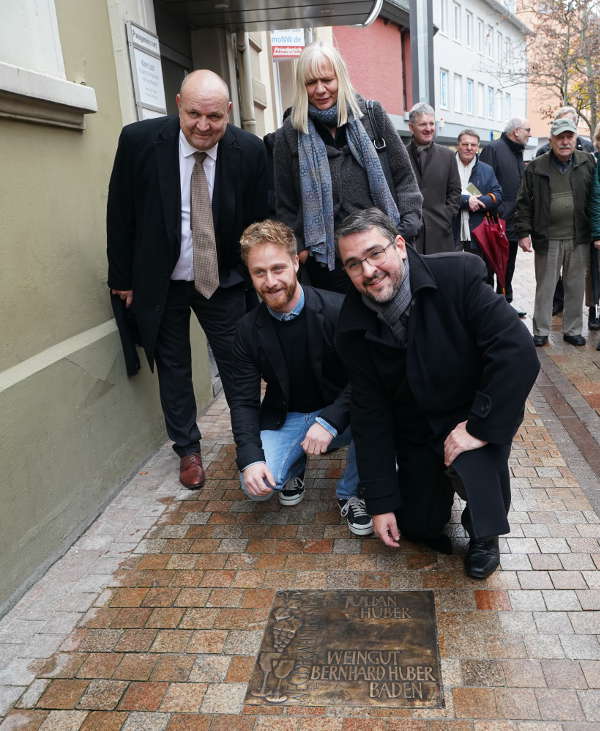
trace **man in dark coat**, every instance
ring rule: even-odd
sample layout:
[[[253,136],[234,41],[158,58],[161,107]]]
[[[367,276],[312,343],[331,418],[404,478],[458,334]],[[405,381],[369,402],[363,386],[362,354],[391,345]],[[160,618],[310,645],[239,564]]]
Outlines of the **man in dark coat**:
[[[458,135],[457,142],[456,162],[461,182],[461,192],[460,209],[454,221],[454,229],[455,239],[463,250],[477,255],[483,258],[488,269],[488,282],[493,286],[494,276],[494,270],[487,262],[475,235],[471,234],[482,222],[486,211],[495,211],[502,202],[502,190],[491,167],[485,163],[481,162],[477,154],[479,147],[480,138],[477,132],[471,129],[465,129]]]
[[[423,205],[422,209],[423,225],[414,242],[415,247],[419,253],[429,254],[456,250],[452,229],[452,224],[460,203],[461,186],[452,151],[434,142],[435,126],[434,109],[427,104],[420,103],[413,106],[409,113],[409,127],[413,136],[408,146],[408,150],[419,187],[423,197]]]
[[[109,273],[108,286],[133,310],[144,349],[151,368],[156,360],[161,399],[167,431],[180,458],[180,481],[187,487],[194,490],[203,486],[205,477],[200,454],[200,434],[196,422],[196,406],[192,381],[189,330],[191,309],[200,322],[217,361],[225,393],[228,398],[234,377],[231,353],[236,324],[246,311],[244,269],[240,259],[239,237],[246,226],[267,216],[267,189],[266,158],[262,142],[254,136],[228,124],[231,103],[226,83],[211,71],[201,70],[188,74],[176,99],[180,114],[126,125],[121,134],[109,187],[107,219]]]
[[[514,118],[508,121],[500,138],[485,146],[478,158],[491,166],[502,189],[503,195],[502,203],[499,209],[499,214],[506,222],[507,237],[509,241],[509,257],[507,269],[505,295],[508,302],[512,302],[513,297],[512,284],[518,248],[518,238],[514,226],[514,214],[517,197],[524,169],[523,152],[531,133],[530,124],[526,119]],[[525,312],[519,312],[519,316],[525,316]]]
[[[556,283],[562,270],[564,294],[563,341],[575,346],[584,346],[587,340],[581,333],[583,324],[582,313],[586,272],[589,264],[591,235],[588,211],[593,176],[595,172],[595,158],[588,153],[575,150],[577,128],[569,118],[559,118],[552,123],[550,139],[551,151],[530,162],[525,171],[517,202],[515,214],[515,229],[519,238],[519,246],[526,252],[535,251],[535,265],[536,287],[533,323],[534,345],[542,347],[548,343]]]
[[[461,521],[471,537],[464,565],[469,576],[482,580],[495,570],[499,562],[498,535],[510,532],[507,516],[510,503],[508,459],[512,440],[522,420],[525,401],[540,367],[528,332],[504,298],[496,294],[485,282],[485,268],[479,257],[456,253],[420,256],[397,235],[390,221],[378,211],[371,209],[350,215],[337,231],[339,254],[355,288],[346,299],[338,324],[337,347],[349,373],[352,396],[351,420],[361,482],[377,536],[389,547],[397,547],[400,534],[450,552],[450,540],[441,532],[449,520],[454,490],[467,502]]]
[[[236,378],[231,398],[231,417],[243,492],[252,500],[268,500],[276,493],[283,506],[298,504],[304,498],[304,475],[306,455],[318,455],[339,447],[349,446],[346,467],[337,487],[338,504],[351,532],[357,535],[366,535],[372,532],[372,522],[366,511],[364,501],[358,497],[358,477],[355,454],[349,427],[349,395],[346,372],[335,350],[334,331],[344,297],[340,294],[300,285],[297,278],[299,263],[296,239],[291,229],[283,223],[269,220],[249,226],[241,237],[242,253],[261,304],[245,316],[239,324],[234,345]],[[266,392],[261,404],[261,380],[266,381]]]

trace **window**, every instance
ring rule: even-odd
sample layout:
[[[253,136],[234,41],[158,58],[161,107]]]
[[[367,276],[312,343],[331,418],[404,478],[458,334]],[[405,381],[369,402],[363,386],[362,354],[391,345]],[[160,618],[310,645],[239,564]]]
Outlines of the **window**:
[[[473,14],[469,11],[465,11],[465,45],[468,47],[473,47]]]
[[[453,39],[460,42],[461,38],[461,6],[457,3],[453,3]]]
[[[440,30],[444,33],[448,34],[448,29],[449,21],[448,17],[449,11],[449,0],[440,0]]]
[[[477,113],[481,117],[485,117],[485,87],[483,83],[478,83]]]
[[[444,69],[440,69],[440,106],[447,109],[449,106],[449,72]]]
[[[65,70],[57,16],[54,0],[4,0],[1,4],[0,39],[0,116],[79,129],[84,129],[84,115],[97,111],[96,93],[92,86],[67,80]]]
[[[486,116],[490,119],[494,119],[494,109],[495,95],[494,88],[488,85],[487,89],[487,93]]]
[[[509,37],[505,37],[505,64],[509,65],[512,64],[512,41]]]
[[[505,93],[504,100],[505,105],[504,108],[504,114],[503,116],[504,120],[508,120],[512,118],[512,101],[510,93]]]
[[[462,112],[462,76],[458,74],[454,74],[454,111],[458,112]]]
[[[503,116],[504,100],[504,96],[502,90],[497,90],[496,92],[495,107],[494,112],[495,110],[496,119],[500,121],[502,120]]]
[[[501,32],[497,30],[496,37],[496,47],[497,45],[495,57],[498,62],[502,64],[503,44],[503,36]]]
[[[469,114],[474,114],[475,100],[475,85],[473,79],[466,79],[466,93],[465,108],[465,112]]]
[[[477,50],[480,54],[484,52],[484,23],[482,19],[478,17],[477,22]]]
[[[489,58],[493,58],[494,38],[494,30],[493,26],[488,24],[487,28],[486,39],[485,37],[486,45],[486,54]]]

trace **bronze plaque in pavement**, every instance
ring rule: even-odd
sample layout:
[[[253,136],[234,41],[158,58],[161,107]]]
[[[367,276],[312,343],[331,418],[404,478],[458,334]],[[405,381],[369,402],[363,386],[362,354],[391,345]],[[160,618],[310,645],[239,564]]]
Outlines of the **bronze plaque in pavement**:
[[[429,591],[380,591],[334,590],[329,591],[292,590],[277,592],[245,699],[248,704],[321,706],[340,705],[417,708],[439,708],[444,706],[440,669],[433,593]]]

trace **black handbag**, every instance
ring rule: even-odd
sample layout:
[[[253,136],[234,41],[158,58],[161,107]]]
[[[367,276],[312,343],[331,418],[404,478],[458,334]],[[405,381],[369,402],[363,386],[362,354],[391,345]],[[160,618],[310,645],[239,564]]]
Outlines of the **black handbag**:
[[[374,114],[373,100],[366,100],[365,104],[367,113],[374,137],[373,142],[375,148],[378,152],[384,150],[386,147],[386,142],[380,132],[379,127]]]

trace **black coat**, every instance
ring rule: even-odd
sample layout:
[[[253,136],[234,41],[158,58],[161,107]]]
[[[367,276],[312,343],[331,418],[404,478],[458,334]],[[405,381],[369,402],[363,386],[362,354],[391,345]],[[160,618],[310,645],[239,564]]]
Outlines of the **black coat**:
[[[469,228],[471,232],[482,222],[486,212],[496,210],[503,200],[503,191],[491,166],[478,159],[477,160],[471,172],[469,180],[482,194],[477,198],[484,203],[486,209],[479,209],[475,212],[469,211]],[[460,227],[462,210],[470,210],[468,209],[470,195],[461,193],[460,200],[460,207],[459,212],[454,220],[454,233],[456,242],[460,242]]]
[[[231,423],[237,450],[237,459],[240,470],[252,463],[265,460],[259,432],[264,429],[275,430],[282,426],[288,413],[289,389],[289,378],[282,350],[275,329],[273,319],[263,302],[240,321],[234,345],[234,360],[237,373],[235,387],[230,399]],[[344,298],[338,293],[321,290],[304,285],[307,336],[313,371],[327,405],[320,415],[341,434],[349,425],[349,394],[346,371],[335,350],[335,329]],[[266,391],[262,404],[260,400],[261,379],[266,382]]]
[[[180,255],[181,235],[181,195],[179,165],[179,121],[176,115],[133,123],[122,129],[109,186],[107,216],[108,287],[120,290],[134,290],[133,310],[149,363],[153,367],[155,345],[169,286],[170,277]],[[229,124],[218,148],[212,208],[221,281],[236,272],[245,273],[240,258],[239,238],[246,226],[268,216],[266,158],[262,140]]]
[[[513,215],[524,169],[523,154],[524,146],[511,140],[503,133],[500,138],[484,147],[479,157],[480,160],[490,165],[493,169],[503,194],[502,204],[499,210],[499,215],[506,220],[508,238],[513,240],[517,237],[514,228]]]
[[[426,254],[455,251],[452,223],[460,205],[461,185],[453,151],[435,143],[427,150],[425,162],[422,169],[420,164],[415,143],[411,141],[408,146],[408,150],[419,187],[423,196],[423,225],[414,245],[418,252]]]
[[[419,412],[426,420],[434,438],[443,438],[460,422],[466,420],[469,434],[493,444],[509,444],[522,421],[525,401],[539,371],[539,364],[530,334],[507,302],[487,285],[485,264],[478,256],[462,253],[442,254],[423,257],[407,247],[414,304],[408,323],[408,341],[406,363],[406,379]],[[397,400],[399,346],[375,313],[364,305],[358,293],[352,292],[346,299],[339,321],[337,343],[339,353],[348,370],[352,392],[351,425],[356,447],[361,486],[365,491],[368,512],[376,514],[394,511],[399,503],[396,469],[397,440],[402,429],[406,432],[405,413]]]

